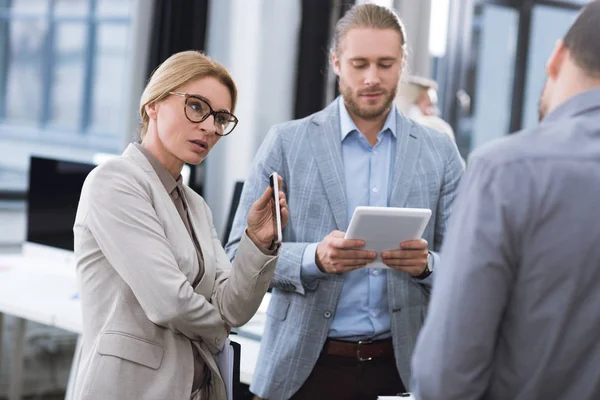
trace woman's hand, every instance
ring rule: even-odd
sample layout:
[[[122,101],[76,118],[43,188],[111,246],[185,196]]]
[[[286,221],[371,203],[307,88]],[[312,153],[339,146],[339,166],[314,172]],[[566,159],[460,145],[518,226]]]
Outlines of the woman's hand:
[[[262,252],[267,252],[271,249],[273,242],[277,237],[274,207],[273,189],[270,187],[267,188],[260,198],[254,203],[248,215],[247,222],[247,235]],[[278,198],[281,212],[281,223],[282,229],[287,225],[289,213],[284,192],[280,189]],[[283,180],[279,176],[279,188],[283,187]]]

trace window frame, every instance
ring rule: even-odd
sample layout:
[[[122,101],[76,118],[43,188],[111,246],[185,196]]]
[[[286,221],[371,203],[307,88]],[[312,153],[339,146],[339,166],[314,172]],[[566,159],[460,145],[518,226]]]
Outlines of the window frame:
[[[463,0],[454,7],[450,7],[448,42],[448,48],[442,74],[443,87],[439,90],[444,94],[441,103],[443,111],[442,116],[456,130],[459,124],[460,106],[456,94],[467,86],[466,80],[468,61],[471,51],[473,24],[473,13],[476,6],[494,5],[516,9],[519,13],[519,23],[517,43],[517,51],[515,60],[511,117],[509,133],[516,132],[523,128],[525,92],[526,87],[529,45],[531,32],[532,12],[535,6],[547,6],[558,9],[579,10],[586,5],[582,0]]]
[[[94,79],[96,62],[99,55],[97,51],[98,45],[97,35],[100,26],[114,24],[128,27],[129,31],[127,40],[130,45],[133,41],[131,36],[135,34],[132,13],[128,16],[97,16],[98,0],[81,0],[87,7],[86,14],[79,16],[57,16],[55,12],[57,5],[55,0],[48,0],[47,12],[15,12],[10,9],[0,10],[0,29],[9,29],[12,21],[31,19],[45,19],[48,27],[46,49],[41,57],[44,68],[42,77],[41,106],[41,113],[35,125],[23,125],[6,119],[7,97],[7,73],[0,76],[0,133],[0,139],[15,139],[34,143],[61,144],[83,148],[92,148],[101,151],[121,151],[123,132],[129,124],[125,114],[122,123],[123,129],[114,132],[93,129],[92,121],[94,102]],[[80,88],[82,90],[78,121],[75,129],[58,126],[51,121],[51,107],[53,91],[52,79],[56,66],[55,44],[57,39],[55,30],[61,23],[83,23],[86,32],[83,60],[83,81]],[[130,61],[128,55],[123,73],[127,82],[130,78]],[[130,6],[133,13],[136,9],[136,2],[132,1]],[[3,47],[10,55],[10,43]],[[127,95],[123,99],[123,106],[127,108]]]

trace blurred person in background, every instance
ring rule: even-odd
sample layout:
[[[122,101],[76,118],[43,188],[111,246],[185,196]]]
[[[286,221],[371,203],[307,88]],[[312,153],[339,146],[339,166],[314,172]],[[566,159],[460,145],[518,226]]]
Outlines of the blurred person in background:
[[[539,400],[600,400],[600,347],[598,340],[600,329],[600,224],[596,215],[600,197],[600,2],[596,0],[585,6],[563,39],[559,41],[547,64],[547,80],[539,105],[540,125],[484,146],[473,154],[459,193],[442,253],[444,265],[436,276],[429,312],[413,358],[415,397],[420,400]]]
[[[172,55],[154,72],[141,97],[140,110],[142,121],[141,144],[130,144],[121,157],[107,161],[91,172],[84,184],[74,227],[75,252],[83,313],[83,343],[75,384],[75,399],[111,399],[207,399],[226,400],[225,387],[213,356],[223,347],[231,327],[245,324],[257,310],[272,278],[278,254],[272,220],[272,189],[267,186],[250,209],[236,259],[232,266],[220,243],[213,225],[211,213],[203,198],[182,183],[181,172],[184,163],[196,165],[202,162],[220,139],[232,132],[238,122],[234,114],[237,96],[236,86],[226,69],[200,52],[190,51]],[[288,213],[284,195],[280,191],[283,225],[287,222]]]
[[[401,77],[397,96],[395,100],[398,109],[405,115],[420,124],[446,134],[455,142],[456,140],[453,128],[439,116],[437,89],[437,83],[430,79],[414,76]],[[466,166],[465,160],[461,157],[462,165]]]
[[[437,83],[431,79],[415,76],[402,77],[399,86],[398,93],[395,100],[398,109],[408,117],[421,124],[447,134],[455,141],[455,137],[454,132],[451,126],[439,117],[437,87]]]
[[[286,183],[285,190],[293,218],[284,232],[284,240],[273,281],[273,289],[256,370],[251,387],[252,392],[265,399],[376,399],[378,395],[394,395],[403,391],[410,380],[410,358],[428,306],[431,279],[440,262],[437,252],[444,238],[447,221],[463,170],[456,146],[446,135],[419,125],[399,113],[394,105],[398,83],[405,64],[406,35],[401,21],[391,9],[371,4],[360,4],[350,9],[336,24],[331,55],[332,65],[338,77],[341,95],[323,110],[300,120],[284,123],[271,129],[256,156],[244,186],[227,248],[230,257],[238,256],[248,213],[274,170],[282,175]],[[400,243],[397,248],[381,254],[381,259],[390,269],[362,268],[376,259],[377,253],[363,248],[365,242],[343,238],[356,206],[422,207],[434,211],[422,239]]]

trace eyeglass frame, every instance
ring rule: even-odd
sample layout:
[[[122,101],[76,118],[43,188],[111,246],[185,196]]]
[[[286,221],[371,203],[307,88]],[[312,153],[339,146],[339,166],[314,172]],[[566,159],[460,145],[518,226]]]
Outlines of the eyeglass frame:
[[[171,95],[176,95],[185,98],[184,107],[184,114],[188,120],[193,123],[201,123],[205,121],[208,117],[212,115],[214,120],[213,125],[216,120],[216,114],[221,113],[226,113],[233,117],[234,121],[229,122],[235,124],[228,133],[224,134],[219,133],[215,127],[215,134],[222,137],[227,136],[233,132],[239,121],[237,117],[233,114],[227,111],[215,111],[212,107],[209,101],[205,98],[199,95],[190,94],[182,92],[167,92]],[[187,103],[190,98],[194,98],[198,100],[203,101],[209,107],[209,112],[199,121],[193,121],[187,114]]]

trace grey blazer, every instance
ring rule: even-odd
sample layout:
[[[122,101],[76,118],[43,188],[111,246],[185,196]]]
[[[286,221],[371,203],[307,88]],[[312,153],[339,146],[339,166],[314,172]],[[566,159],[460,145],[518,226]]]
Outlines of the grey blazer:
[[[191,285],[199,270],[197,254],[192,241],[171,199],[145,156],[131,144],[121,157],[106,162],[92,171],[84,184],[74,227],[77,273],[83,312],[83,344],[75,384],[75,399],[110,399],[190,399],[194,365],[191,345],[197,346],[207,367],[213,371],[210,399],[225,399],[224,385],[212,355],[221,349],[227,335],[226,326],[240,326],[249,320],[256,311],[272,277],[277,257],[265,255],[244,235],[240,245],[241,256],[231,266],[214,229],[211,213],[203,199],[189,188],[184,187],[189,206],[191,221],[204,255],[205,273],[195,288]]]
[[[284,241],[273,281],[274,290],[267,313],[268,319],[262,340],[258,363],[251,388],[253,393],[267,399],[288,399],[299,389],[313,369],[327,336],[343,284],[342,276],[330,275],[308,287],[301,280],[301,262],[304,249],[310,243],[319,242],[334,229],[346,231],[348,223],[341,143],[340,122],[338,102],[334,102],[325,109],[309,117],[275,126],[268,134],[256,157],[244,187],[226,250],[231,257],[239,258],[247,214],[252,204],[260,195],[270,173],[276,171],[282,175],[290,212],[290,220],[284,232]],[[464,169],[456,146],[447,135],[421,126],[398,113],[396,159],[389,205],[395,207],[421,207],[433,209],[433,214],[423,236],[429,243],[432,251],[438,251],[442,243],[450,210]],[[431,289],[429,282],[417,282],[405,273],[389,270],[388,289],[392,331],[397,367],[404,382],[410,382],[410,359],[420,329],[423,323]]]

